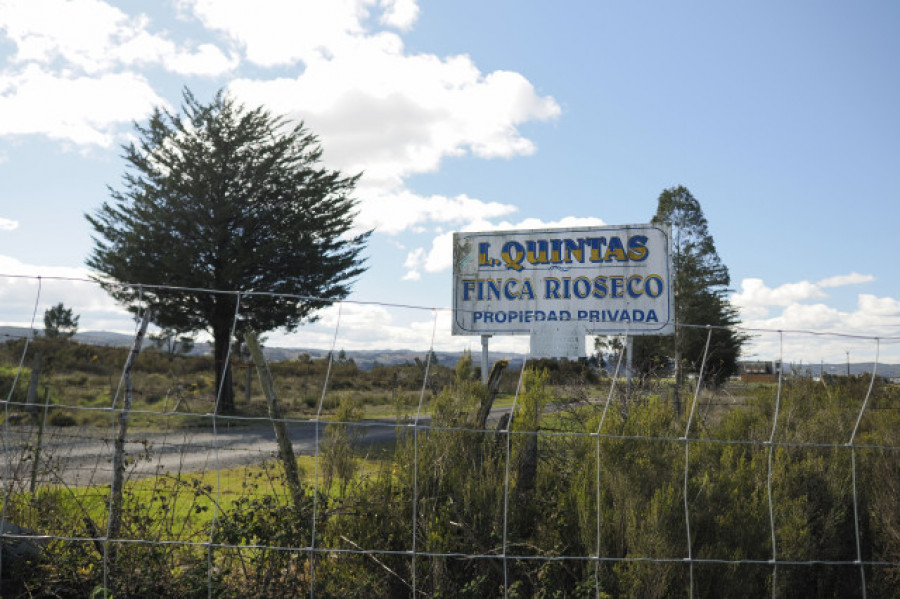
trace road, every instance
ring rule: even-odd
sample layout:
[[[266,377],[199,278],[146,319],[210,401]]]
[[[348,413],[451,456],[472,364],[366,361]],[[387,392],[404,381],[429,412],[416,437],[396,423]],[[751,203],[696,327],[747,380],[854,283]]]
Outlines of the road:
[[[210,429],[177,429],[161,432],[128,432],[126,446],[128,478],[133,478],[166,473],[202,472],[258,463],[276,457],[277,449],[273,425],[265,420],[237,426],[218,425],[215,433]],[[47,427],[42,437],[36,481],[42,483],[62,483],[74,486],[106,485],[111,482],[115,431],[111,428],[73,427]],[[35,426],[0,426],[0,470],[4,480],[10,480],[27,487],[33,474],[34,455],[38,437]],[[370,419],[356,423],[362,434],[359,442],[362,446],[394,443],[397,432],[397,421],[393,419]],[[288,431],[296,455],[314,455],[316,451],[316,424],[311,421],[288,423]],[[319,441],[324,438],[324,428],[328,422],[319,422]],[[509,409],[502,408],[492,412],[492,420]],[[420,426],[427,426],[430,419],[421,419]]]

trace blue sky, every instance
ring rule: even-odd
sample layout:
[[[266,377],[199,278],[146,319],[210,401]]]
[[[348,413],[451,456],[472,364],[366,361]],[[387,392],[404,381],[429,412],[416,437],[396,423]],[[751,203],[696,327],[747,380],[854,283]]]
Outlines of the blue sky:
[[[435,307],[451,305],[450,232],[460,230],[648,222],[662,189],[681,184],[701,202],[721,257],[732,273],[733,300],[750,328],[822,330],[881,337],[900,336],[900,284],[896,275],[900,130],[900,5],[894,2],[644,2],[640,3],[382,0],[262,1],[210,0],[120,1],[0,0],[0,275],[82,276],[92,240],[83,215],[97,209],[124,171],[119,148],[155,104],[177,109],[184,85],[204,100],[223,87],[245,102],[301,119],[321,138],[327,166],[365,173],[359,187],[360,224],[377,229],[368,251],[370,269],[357,283],[351,299]],[[367,304],[343,307],[341,347],[428,347],[434,329],[428,311],[406,313]],[[82,329],[115,327],[115,308],[87,285],[44,284],[40,308],[63,300],[82,315]],[[841,361],[849,350],[860,360],[872,360],[872,342],[790,335],[785,359]],[[0,277],[0,324],[27,324],[35,304],[34,282]],[[302,346],[332,343],[336,309],[289,340]],[[454,338],[440,315],[434,342],[439,347],[477,346],[477,340]],[[757,335],[747,356],[770,357],[778,350],[776,333]],[[900,361],[900,348],[885,340],[880,357]],[[521,347],[521,339],[496,339],[494,347]]]

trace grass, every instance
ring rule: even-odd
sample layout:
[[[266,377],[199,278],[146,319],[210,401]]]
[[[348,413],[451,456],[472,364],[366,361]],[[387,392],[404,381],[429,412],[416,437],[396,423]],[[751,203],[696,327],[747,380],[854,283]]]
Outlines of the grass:
[[[255,500],[274,496],[279,504],[289,503],[281,466],[275,462],[269,461],[261,464],[194,473],[165,474],[127,481],[123,491],[124,512],[132,514],[121,534],[125,538],[153,539],[165,541],[206,542],[214,518],[220,518],[231,510],[239,500]],[[72,487],[61,485],[44,485],[34,493],[16,493],[7,504],[7,520],[54,535],[95,537],[104,535],[109,505],[109,486]],[[316,461],[315,456],[299,456],[297,460],[302,484],[311,489],[315,484]],[[353,483],[381,471],[383,463],[381,459],[356,456],[358,465]],[[318,490],[323,491],[324,479],[320,457]],[[336,486],[325,490],[328,494],[336,493]],[[93,522],[93,532],[86,524],[86,520]]]

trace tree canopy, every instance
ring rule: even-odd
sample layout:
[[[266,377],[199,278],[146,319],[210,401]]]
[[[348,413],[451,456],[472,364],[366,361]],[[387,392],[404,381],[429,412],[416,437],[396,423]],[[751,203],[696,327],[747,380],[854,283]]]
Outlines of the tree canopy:
[[[304,319],[313,319],[315,311],[349,294],[351,282],[366,269],[361,255],[370,233],[353,228],[357,202],[351,195],[359,178],[321,167],[322,150],[317,138],[300,123],[291,125],[286,117],[273,115],[263,107],[247,108],[221,90],[208,105],[199,101],[185,89],[180,115],[157,107],[146,125],[135,124],[138,140],[123,147],[128,169],[119,189],[110,188],[111,199],[86,218],[95,230],[94,246],[87,262],[111,296],[135,312],[143,306],[153,311],[153,323],[175,333],[206,330],[214,337],[217,387],[223,389],[219,410],[233,410],[233,393],[226,361],[235,314],[237,337],[250,328],[261,333],[281,327],[294,330]],[[266,292],[243,296],[238,310],[236,291]]]
[[[52,338],[71,338],[77,332],[80,316],[74,314],[72,308],[66,308],[62,302],[48,309],[44,313],[44,324],[45,336]]]
[[[720,384],[737,372],[739,354],[746,337],[730,328],[738,322],[737,312],[730,304],[727,297],[730,281],[728,270],[719,256],[700,204],[687,188],[678,186],[663,190],[659,197],[657,210],[651,223],[671,223],[673,239],[673,256],[676,332],[673,337],[644,337],[635,340],[635,365],[645,371],[661,365],[671,357],[674,362],[679,383],[684,367],[699,370],[702,360],[708,332],[701,325],[709,325],[713,327],[704,375],[705,383]]]

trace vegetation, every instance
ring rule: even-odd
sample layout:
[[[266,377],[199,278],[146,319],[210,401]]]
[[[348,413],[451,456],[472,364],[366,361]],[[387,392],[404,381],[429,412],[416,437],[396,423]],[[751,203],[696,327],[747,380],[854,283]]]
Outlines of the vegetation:
[[[294,596],[345,597],[425,596],[433,597],[526,597],[666,597],[693,594],[698,597],[776,596],[850,597],[862,595],[861,557],[868,596],[897,596],[900,569],[900,388],[869,376],[785,379],[778,402],[778,385],[728,383],[726,395],[702,391],[687,436],[688,414],[675,415],[662,390],[672,381],[647,379],[627,397],[600,372],[579,363],[543,362],[525,371],[513,418],[478,428],[478,414],[485,392],[468,357],[453,369],[432,366],[436,384],[427,386],[425,409],[432,419],[429,428],[413,428],[398,420],[398,443],[377,455],[361,447],[356,423],[370,407],[396,401],[401,417],[415,412],[425,370],[415,364],[361,371],[348,361],[333,364],[328,404],[334,418],[322,436],[318,461],[300,457],[303,490],[300,502],[290,500],[280,467],[273,462],[231,471],[198,473],[178,472],[128,482],[125,489],[121,538],[113,552],[103,545],[109,487],[27,486],[27,476],[5,489],[5,520],[48,537],[28,565],[6,559],[3,596],[83,597],[105,589],[119,596],[199,597]],[[108,384],[92,388],[99,354],[107,365],[125,351],[66,342],[56,354],[51,400],[61,400],[63,382],[88,377],[81,395],[108,394]],[[135,396],[164,379],[196,380],[211,360],[145,349],[136,365]],[[317,376],[319,398],[325,365],[319,360],[297,360],[270,365],[281,399],[298,414],[311,414],[301,398]],[[0,390],[8,394],[21,342],[0,347]],[[237,403],[238,413],[253,414],[262,392],[254,391],[252,404]],[[502,390],[515,390],[521,372],[506,372]],[[872,390],[852,446],[848,445],[871,384]],[[12,397],[23,397],[21,382]]]
[[[663,190],[659,197],[657,211],[651,223],[670,223],[672,227],[675,311],[676,324],[713,325],[704,375],[705,382],[719,386],[737,372],[740,349],[745,337],[730,328],[738,322],[736,310],[730,305],[727,298],[730,282],[729,271],[719,256],[700,204],[683,185]],[[683,374],[686,369],[698,371],[706,347],[707,331],[701,328],[678,326],[674,336],[647,336],[634,339],[635,367],[646,373],[660,369],[671,359],[675,369],[676,389],[683,381]]]
[[[44,324],[45,336],[53,338],[61,337],[64,338],[71,338],[77,332],[78,324],[80,317],[73,314],[72,308],[66,308],[61,301],[60,303],[46,310],[44,314]]]
[[[186,89],[181,116],[156,108],[146,126],[136,126],[139,140],[124,147],[125,158],[131,170],[123,177],[123,190],[111,190],[112,199],[87,218],[96,233],[94,248],[86,264],[100,275],[99,282],[118,301],[135,311],[150,309],[155,324],[177,336],[190,331],[207,330],[214,336],[216,387],[224,389],[216,410],[226,414],[234,410],[233,386],[227,356],[232,340],[232,325],[237,313],[236,335],[239,340],[248,329],[261,333],[281,327],[292,329],[330,303],[347,295],[352,281],[364,271],[362,254],[369,233],[352,233],[356,202],[351,196],[358,178],[319,167],[322,151],[315,136],[300,124],[289,128],[287,120],[260,108],[246,109],[221,91],[209,104],[202,104]],[[209,290],[255,290],[267,293],[238,296]]]

